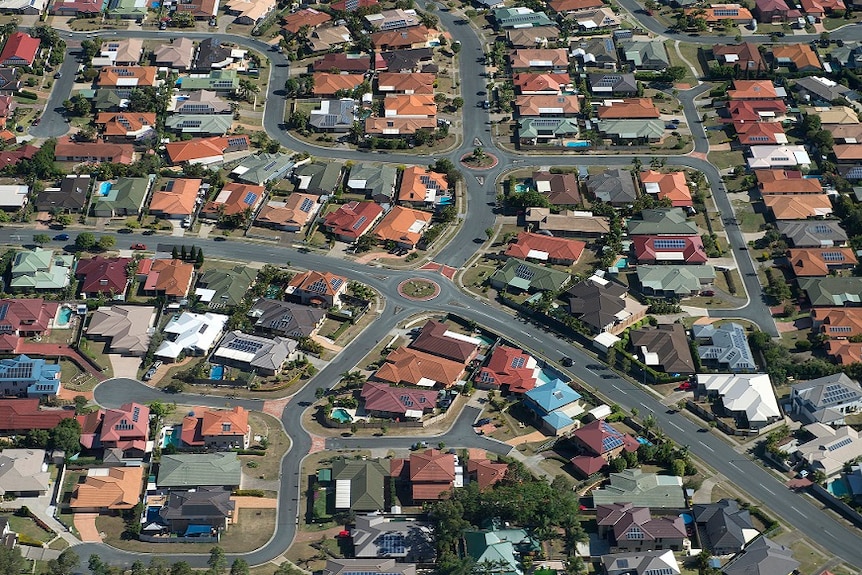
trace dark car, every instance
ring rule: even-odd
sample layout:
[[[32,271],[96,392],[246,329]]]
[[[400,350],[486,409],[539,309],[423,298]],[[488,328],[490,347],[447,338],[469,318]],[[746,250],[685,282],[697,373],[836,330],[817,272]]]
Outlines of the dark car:
[[[474,425],[474,426],[479,427],[486,425],[492,422],[490,418],[483,418],[478,420],[477,420]]]
[[[38,126],[41,121],[41,117],[33,120],[32,125],[33,126]]]
[[[563,357],[561,360],[561,364],[565,367],[571,367],[574,363],[574,361],[569,357]]]
[[[217,237],[213,238],[213,241],[220,242],[226,241],[226,238],[222,236],[215,236]]]
[[[59,71],[55,73],[53,77],[55,78],[53,79],[60,79],[62,76],[62,72]]]
[[[601,375],[602,380],[603,379],[618,379],[620,378],[616,375],[612,374],[605,374]]]
[[[68,241],[70,238],[69,234],[64,233],[54,236],[53,239],[55,241]]]

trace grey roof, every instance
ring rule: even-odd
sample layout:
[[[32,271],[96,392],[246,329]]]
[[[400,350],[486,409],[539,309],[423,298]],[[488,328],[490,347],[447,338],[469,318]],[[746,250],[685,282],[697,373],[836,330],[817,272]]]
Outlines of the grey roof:
[[[627,469],[622,472],[610,474],[610,483],[604,487],[592,492],[594,506],[604,504],[629,502],[636,506],[669,509],[684,509],[686,506],[681,477],[661,475],[651,473],[644,473],[639,469]]]
[[[336,483],[336,508],[348,508],[354,511],[376,511],[385,509],[385,484],[390,472],[388,461],[377,459],[366,460],[338,459],[332,463],[332,478]],[[339,505],[343,495],[349,495],[343,502],[347,505]]]
[[[625,56],[626,60],[632,62],[636,67],[641,68],[659,70],[666,68],[669,64],[667,52],[663,42],[658,40],[623,39],[619,41],[620,47]]]
[[[704,284],[712,283],[715,278],[715,269],[709,265],[638,265],[637,270],[638,279],[645,292],[650,293],[674,294],[678,296],[689,296],[699,291]]]
[[[317,308],[272,299],[260,298],[253,304],[248,313],[251,318],[256,319],[255,328],[265,331],[282,334],[293,338],[310,337],[325,315],[325,311]]]
[[[776,543],[765,537],[761,537],[749,544],[743,552],[722,568],[722,572],[726,575],[786,575],[795,571],[801,564],[792,557],[792,551],[788,548]]]
[[[207,71],[212,69],[214,64],[218,64],[230,59],[231,49],[221,45],[215,38],[207,38],[199,44],[197,53],[194,64],[194,69]]]
[[[211,356],[213,360],[225,360],[246,366],[250,369],[259,369],[269,372],[278,372],[296,348],[297,344],[294,340],[277,336],[270,338],[246,334],[238,330],[235,330],[226,334]]]
[[[840,407],[862,403],[862,386],[842,372],[808,381],[799,382],[791,386],[791,395],[794,411],[802,416],[806,423],[830,423],[844,421],[844,411]]]
[[[3,449],[0,453],[0,494],[22,492],[45,491],[49,488],[50,474],[46,471],[42,471],[42,466],[45,461],[46,453],[45,449]]]
[[[227,518],[235,508],[235,503],[230,499],[231,495],[230,491],[220,487],[199,489],[195,491],[171,492],[166,503],[159,511],[160,517],[167,521],[186,519],[192,519],[199,522],[205,518],[215,519]]]
[[[840,98],[851,92],[850,88],[823,78],[827,82],[822,82],[820,78],[813,77],[807,77],[799,78],[793,86],[795,90],[814,96],[814,99],[818,99],[827,102]]]
[[[230,269],[210,269],[199,276],[198,287],[214,290],[215,294],[209,304],[210,308],[231,307],[241,304],[246,292],[256,278],[257,272],[244,265],[240,265]]]
[[[519,119],[519,138],[554,137],[561,137],[569,135],[576,135],[579,130],[577,118],[540,118],[528,117]]]
[[[566,293],[571,296],[569,300],[570,312],[577,318],[598,332],[605,331],[606,327],[615,323],[618,314],[626,308],[625,298],[628,290],[623,286],[609,281],[603,285],[589,278],[570,287]]]
[[[636,94],[638,91],[637,82],[633,74],[627,73],[607,72],[609,73],[592,73],[588,76],[592,92],[599,95],[608,94]]]
[[[417,69],[420,63],[425,62],[431,63],[433,56],[433,50],[430,48],[418,48],[414,49],[387,51],[380,54],[386,64],[388,71],[392,72],[409,71],[413,71]]]
[[[337,100],[325,100],[321,101],[320,108],[311,112],[309,122],[312,127],[319,129],[349,129],[356,120],[355,107],[356,109],[356,101],[352,99],[341,99]],[[325,108],[326,113],[322,113]]]
[[[611,554],[600,557],[607,575],[672,575],[680,573],[679,566],[671,550],[664,550],[660,551],[650,551]]]
[[[797,280],[801,290],[806,291],[811,306],[842,306],[862,303],[862,278],[854,277],[824,277],[820,278],[801,278]]]
[[[663,121],[659,119],[611,119],[607,120],[599,120],[596,122],[599,132],[608,137],[619,139],[654,139],[659,138],[665,133],[665,126]]]
[[[587,189],[593,196],[600,200],[615,205],[630,204],[637,200],[637,189],[630,171],[619,168],[609,169],[599,174],[589,176],[586,183]]]
[[[740,551],[751,538],[752,534],[755,530],[748,510],[741,509],[736,500],[722,499],[716,503],[692,505],[692,510],[695,521],[701,531],[703,542],[708,549],[717,554],[724,554]]]
[[[581,57],[585,65],[602,65],[608,63],[614,63],[618,62],[617,52],[612,38],[608,37],[596,37],[589,39],[578,39],[570,45],[570,50],[573,55]]]
[[[355,518],[355,526],[351,531],[355,557],[359,558],[382,557],[397,557],[403,561],[411,562],[432,563],[436,557],[435,541],[430,523],[411,518],[391,517],[375,513],[373,514],[360,515]],[[392,550],[387,544],[393,537],[401,539],[404,543],[403,548]]]
[[[233,116],[228,114],[172,114],[165,120],[165,126],[167,129],[176,130],[186,134],[196,134],[215,135],[222,136],[230,130],[233,120]]]
[[[682,208],[658,208],[656,209],[646,209],[641,212],[641,218],[628,220],[627,225],[630,235],[698,235],[697,225],[692,221],[688,221],[685,213]]]
[[[179,114],[231,114],[231,103],[219,97],[216,92],[208,90],[198,90],[192,92],[186,96],[184,100],[178,102],[176,107],[175,112]]]
[[[526,12],[522,9],[518,9],[502,7],[492,10],[492,15],[499,28],[523,28],[529,26],[534,27],[549,26],[553,25],[553,21],[543,12]]]
[[[397,177],[397,172],[396,168],[390,165],[383,165],[368,163],[360,163],[350,168],[348,179],[348,187],[356,191],[363,191],[369,196],[373,198],[380,203],[380,199],[386,197],[391,199]]]
[[[233,177],[242,182],[258,185],[262,185],[269,181],[281,178],[294,167],[294,163],[289,155],[281,153],[269,154],[271,153],[260,153],[246,158],[230,173]]]
[[[714,362],[732,371],[751,371],[757,368],[743,327],[736,323],[727,323],[720,326],[713,324],[696,324],[692,326],[692,333],[695,340],[702,341],[707,340],[708,344],[698,346],[698,355],[702,361]]]
[[[76,211],[80,211],[85,207],[92,180],[90,175],[73,175],[65,176],[61,182],[59,188],[48,188],[40,193],[36,201],[37,211],[50,211],[54,209]]]
[[[799,248],[806,247],[826,247],[843,244],[849,239],[838,220],[818,220],[814,221],[804,220],[799,221],[793,220],[786,220],[777,222],[778,231],[787,238],[791,246]]]
[[[396,563],[395,559],[387,558],[383,559],[327,559],[326,565],[322,571],[322,575],[348,575],[352,573],[361,573],[364,575],[416,575],[416,565],[412,563]]]
[[[681,324],[675,323],[673,324],[663,324],[656,327],[644,327],[630,332],[630,341],[635,352],[640,352],[641,348],[645,348],[646,352],[656,354],[659,362],[657,366],[667,373],[691,374],[696,372],[696,367],[693,360],[685,327]]]
[[[115,90],[109,89],[101,88],[94,91],[92,106],[99,111],[104,111],[119,110],[121,104],[123,99],[120,96]]]
[[[305,164],[294,169],[293,174],[293,178],[297,183],[297,191],[319,195],[327,195],[333,193],[340,179],[343,164],[333,161],[329,161],[325,163],[315,162]]]
[[[204,454],[186,454],[162,455],[156,483],[159,488],[192,488],[208,486],[220,486],[231,487],[240,485],[241,477],[241,464],[236,452],[219,452]]]

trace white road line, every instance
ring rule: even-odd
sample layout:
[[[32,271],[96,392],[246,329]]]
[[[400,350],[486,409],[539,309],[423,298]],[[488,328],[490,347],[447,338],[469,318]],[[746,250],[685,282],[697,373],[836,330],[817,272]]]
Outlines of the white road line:
[[[671,421],[668,422],[668,423],[675,428],[682,432],[684,432],[684,430],[678,425]]]
[[[703,447],[707,449],[711,452],[714,452],[714,449],[709,446],[703,442],[701,441],[698,442],[703,446]]]
[[[775,495],[775,493],[767,487],[763,485],[760,486],[766,491],[772,495]]]
[[[733,467],[736,468],[736,469],[741,471],[741,467],[740,469],[734,462],[730,461],[731,462],[727,462]]]
[[[803,517],[807,518],[807,516],[803,513],[794,507],[792,506],[790,506],[790,508]]]
[[[824,529],[823,532],[829,537],[834,539],[834,535],[829,532],[829,531]]]
[[[628,393],[621,388],[614,384],[612,384],[612,388],[613,387],[622,393],[626,395]]]

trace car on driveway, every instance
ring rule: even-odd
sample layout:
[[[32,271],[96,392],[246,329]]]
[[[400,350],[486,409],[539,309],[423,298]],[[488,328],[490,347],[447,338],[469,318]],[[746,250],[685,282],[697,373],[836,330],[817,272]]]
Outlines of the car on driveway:
[[[145,244],[141,243],[136,243],[131,245],[130,249],[135,250],[146,250],[147,248]]]
[[[55,241],[68,241],[70,238],[69,234],[64,233],[54,236],[53,239]]]
[[[478,420],[474,423],[475,428],[476,427],[480,427],[488,424],[492,422],[490,418],[482,418]]]

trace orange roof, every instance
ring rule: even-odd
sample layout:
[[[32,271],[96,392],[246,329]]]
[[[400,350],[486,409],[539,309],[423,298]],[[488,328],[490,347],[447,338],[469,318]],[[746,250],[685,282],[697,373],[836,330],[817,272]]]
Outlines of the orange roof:
[[[374,46],[378,48],[406,48],[427,43],[431,38],[435,38],[439,35],[439,31],[435,30],[430,30],[423,25],[376,32],[371,35],[371,39]]]
[[[288,286],[303,291],[316,293],[322,295],[335,296],[339,291],[347,282],[346,278],[327,272],[320,272],[315,270],[311,270],[301,274],[297,274],[289,281]]]
[[[774,99],[778,98],[773,82],[770,80],[735,80],[733,89],[727,92],[730,100],[765,99]]]
[[[434,118],[437,113],[437,106],[434,100],[434,96],[430,94],[387,94],[384,99],[385,118],[403,117]]]
[[[374,232],[378,240],[383,241],[391,240],[400,243],[414,245],[421,239],[422,232],[432,219],[432,214],[400,206],[395,206],[384,217],[380,222]]]
[[[523,48],[513,50],[509,56],[512,69],[546,68],[567,68],[569,62],[567,49],[561,48]]]
[[[849,161],[862,160],[862,144],[837,144],[833,146],[833,151],[838,161]]]
[[[831,270],[842,268],[854,267],[857,262],[853,249],[846,247],[831,247],[827,248],[804,248],[790,249],[788,255],[794,274],[798,277],[814,277],[827,276]]]
[[[619,101],[610,101],[605,105],[600,105],[598,109],[598,119],[654,119],[660,117],[660,111],[649,98],[632,98]]]
[[[808,44],[789,44],[783,45],[779,44],[772,47],[772,53],[773,57],[776,61],[783,60],[790,60],[797,70],[801,71],[813,69],[821,69],[822,67],[816,53]]]
[[[569,261],[576,262],[586,247],[586,243],[582,241],[548,236],[527,232],[520,232],[517,241],[508,245],[504,255],[525,259],[530,258],[558,261]]]
[[[755,172],[762,195],[792,194],[796,195],[807,194],[821,194],[823,190],[821,182],[815,178],[805,178],[801,172],[795,170],[773,169],[755,170]]]
[[[513,75],[513,84],[519,89],[522,94],[533,93],[561,93],[564,87],[572,84],[571,78],[568,74],[558,73],[539,74],[537,73],[519,73]]]
[[[862,334],[862,308],[842,307],[827,307],[823,308],[812,308],[811,315],[813,321],[820,324],[820,331],[833,339],[847,339],[856,335]]]
[[[144,86],[154,86],[156,81],[157,73],[157,68],[150,66],[120,66],[114,67],[108,66],[100,69],[99,75],[96,81],[97,86],[104,87],[117,87],[130,88]]]
[[[640,179],[643,184],[646,192],[654,195],[659,199],[669,198],[674,207],[688,207],[693,205],[691,192],[686,182],[685,172],[679,172],[663,173],[652,170],[640,173]]]
[[[434,88],[435,75],[430,73],[399,73],[381,72],[377,77],[378,91],[383,92],[393,92],[409,94],[433,94]]]
[[[145,291],[151,291],[164,292],[165,296],[180,297],[188,296],[195,270],[193,264],[174,259],[159,259],[154,260],[144,286]]]
[[[822,217],[832,213],[832,204],[827,194],[808,194],[806,195],[772,195],[764,196],[764,203],[772,212],[775,219],[780,220],[806,219],[813,217]]]
[[[368,134],[393,135],[408,135],[415,134],[418,129],[429,129],[433,130],[436,126],[436,118],[410,118],[392,117],[388,118],[368,117],[365,123],[365,132]]]
[[[374,377],[379,380],[395,384],[406,384],[418,386],[429,387],[437,383],[448,388],[455,384],[464,372],[464,364],[414,349],[405,347],[399,347],[387,355],[386,360],[375,373]]]
[[[398,201],[407,202],[425,202],[430,190],[432,197],[440,190],[444,191],[448,190],[448,183],[445,175],[429,171],[421,167],[416,166],[412,166],[407,168],[403,171],[401,183],[398,194]]]
[[[734,125],[740,144],[745,145],[755,145],[784,144],[788,142],[784,129],[780,122],[735,122]]]
[[[194,211],[196,202],[202,183],[202,179],[174,179],[167,182],[163,189],[154,192],[150,205],[150,211],[171,215],[191,215]]]
[[[323,72],[317,72],[313,74],[314,80],[313,94],[320,96],[330,96],[341,90],[352,91],[362,84],[366,80],[363,74],[334,74]]]
[[[845,9],[845,3],[841,0],[799,0],[803,10],[806,14],[817,15],[822,15],[833,10],[839,9],[841,10]]]
[[[723,20],[745,20],[750,21],[754,18],[748,9],[737,4],[712,4],[701,8],[688,8],[684,11],[686,14],[701,13],[708,23],[717,23]],[[720,9],[721,13],[717,13]]]
[[[475,475],[479,489],[483,490],[501,480],[505,475],[508,468],[508,464],[492,462],[487,459],[478,459],[470,458],[467,462],[467,470],[471,475]]]
[[[201,212],[205,214],[216,214],[233,215],[240,214],[249,209],[253,212],[257,207],[265,194],[265,190],[264,186],[253,185],[230,182],[226,184],[216,198],[205,205]]]
[[[74,509],[130,509],[140,502],[144,468],[139,465],[129,467],[117,467],[90,469],[84,483],[77,485],[72,495],[70,506]]]
[[[255,221],[276,225],[284,226],[292,224],[301,228],[318,212],[315,208],[319,196],[300,193],[293,193],[283,202],[269,203],[263,207]]]
[[[572,115],[576,114],[580,111],[580,107],[578,97],[574,95],[556,95],[534,94],[532,95],[521,95],[517,97],[516,104],[519,116],[540,116],[546,114],[563,115]]]
[[[288,15],[283,18],[285,23],[281,28],[296,35],[305,25],[312,29],[322,24],[331,20],[331,18],[327,13],[310,8],[307,8]]]
[[[201,432],[201,436],[224,436],[229,435],[233,436],[237,435],[244,436],[249,432],[248,411],[242,407],[237,406],[230,410],[208,409],[203,410]]]
[[[603,6],[602,0],[551,0],[547,3],[551,9],[559,13],[584,10],[595,8],[599,8]]]
[[[142,129],[148,126],[155,126],[156,122],[156,114],[145,112],[100,112],[97,116],[95,122],[98,125],[103,125],[103,132],[104,136],[122,136],[133,135],[142,131]]]
[[[862,343],[856,343],[845,340],[830,340],[826,342],[826,349],[827,353],[835,358],[840,365],[847,365],[862,362]]]
[[[249,148],[249,139],[247,135],[236,135],[228,137],[201,138],[164,144],[170,160],[174,164],[208,158],[221,157],[228,148],[245,149]]]

